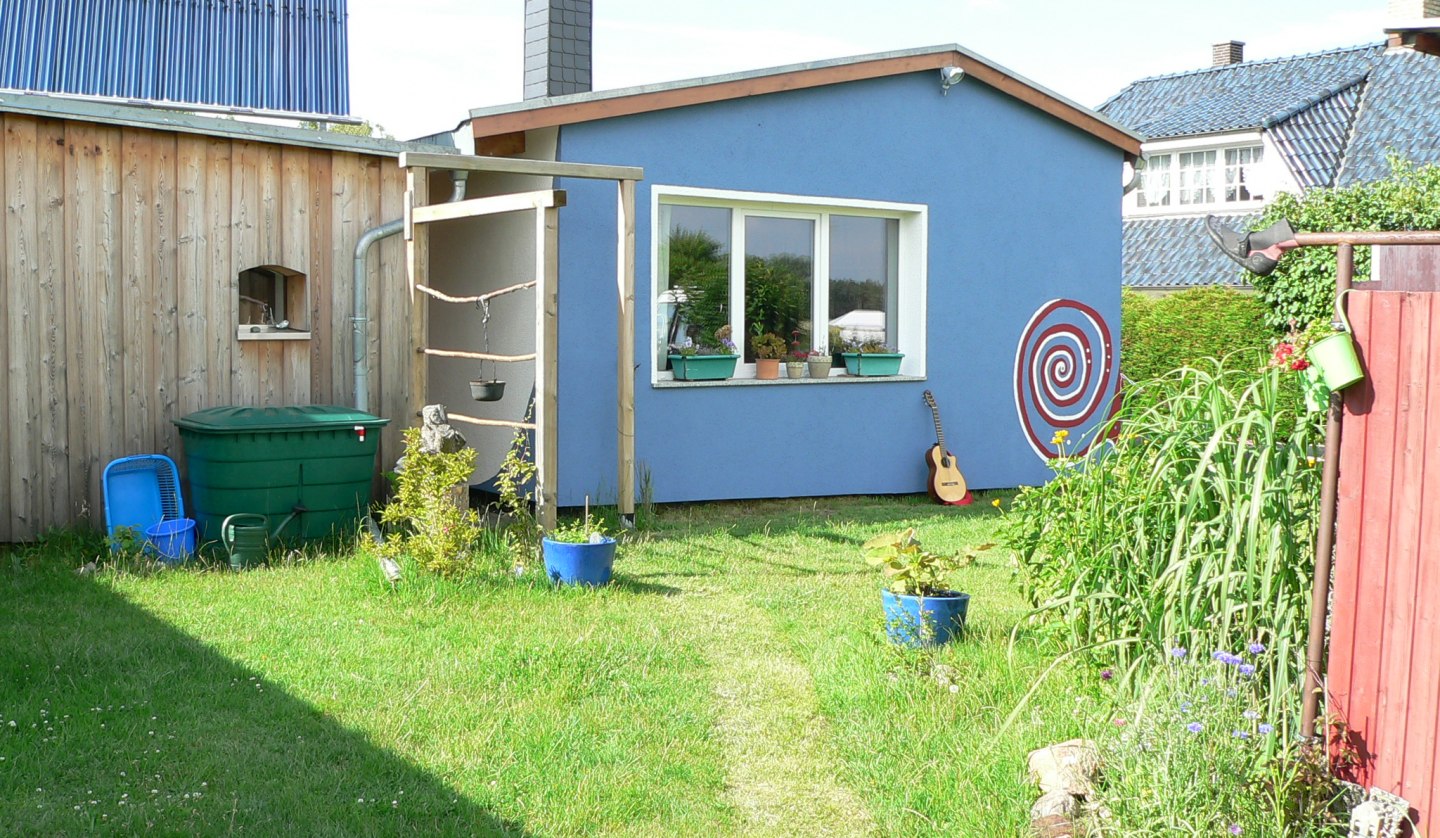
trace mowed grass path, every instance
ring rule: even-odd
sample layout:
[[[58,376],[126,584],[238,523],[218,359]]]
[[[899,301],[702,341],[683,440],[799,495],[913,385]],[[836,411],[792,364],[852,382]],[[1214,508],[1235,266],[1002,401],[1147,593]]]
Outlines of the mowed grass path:
[[[1025,611],[1003,553],[985,553],[956,580],[973,596],[968,638],[933,655],[895,650],[883,641],[876,572],[862,563],[859,545],[872,535],[914,524],[933,550],[957,550],[990,540],[999,514],[987,505],[945,510],[914,499],[839,499],[683,506],[662,510],[653,528],[622,548],[615,585],[602,591],[554,590],[535,580],[442,583],[409,569],[394,593],[366,557],[327,559],[246,573],[72,574],[84,556],[14,555],[0,577],[0,819],[8,833],[186,833],[616,835],[1016,835],[1024,829],[1034,794],[1023,778],[1025,751],[1075,734],[1073,672],[1062,672],[1003,737],[998,728],[1054,654],[1024,636],[1011,654],[1008,634]]]

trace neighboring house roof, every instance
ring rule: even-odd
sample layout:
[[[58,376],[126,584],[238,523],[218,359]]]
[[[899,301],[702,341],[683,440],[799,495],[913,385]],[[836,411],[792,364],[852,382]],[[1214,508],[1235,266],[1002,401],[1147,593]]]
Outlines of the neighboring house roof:
[[[1351,133],[1352,138],[1334,186],[1345,186],[1386,177],[1391,171],[1386,156],[1391,152],[1418,164],[1440,163],[1440,57],[1411,50],[1395,50],[1386,54],[1370,73]]]
[[[96,123],[202,135],[384,156],[397,157],[403,152],[456,153],[454,148],[421,143],[366,137],[341,133],[198,115],[174,110],[97,102],[64,96],[0,93],[0,115],[7,112],[45,118],[72,119]]]
[[[1268,126],[1297,180],[1305,189],[1334,183],[1343,161],[1353,122],[1365,85],[1362,79],[1318,102],[1309,102]]]
[[[471,128],[477,138],[758,95],[957,66],[964,70],[968,78],[995,88],[1119,148],[1134,157],[1140,153],[1140,137],[1127,128],[970,51],[952,44],[828,60],[651,85],[528,100],[520,103],[471,110]]]
[[[1096,108],[1111,120],[1134,129],[1148,140],[1261,128],[1269,118],[1330,96],[1364,78],[1384,52],[1383,43],[1290,57],[1233,64],[1137,80]]]
[[[1124,287],[1154,289],[1180,289],[1197,285],[1217,284],[1244,287],[1242,270],[1213,244],[1204,230],[1204,217],[1191,216],[1175,218],[1127,218],[1123,224],[1122,283]],[[1249,229],[1259,215],[1255,214],[1218,215],[1222,223],[1234,229]]]

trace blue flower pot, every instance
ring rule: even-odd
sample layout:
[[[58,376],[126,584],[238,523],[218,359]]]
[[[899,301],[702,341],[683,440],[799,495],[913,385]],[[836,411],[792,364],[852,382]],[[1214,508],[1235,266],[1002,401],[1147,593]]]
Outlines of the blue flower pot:
[[[599,587],[611,582],[616,548],[616,540],[607,536],[602,541],[594,543],[571,543],[554,541],[548,538],[542,539],[542,552],[547,576],[557,584]]]
[[[970,594],[952,592],[936,596],[914,596],[896,593],[882,588],[882,600],[887,635],[893,643],[913,648],[942,645],[964,632]]]

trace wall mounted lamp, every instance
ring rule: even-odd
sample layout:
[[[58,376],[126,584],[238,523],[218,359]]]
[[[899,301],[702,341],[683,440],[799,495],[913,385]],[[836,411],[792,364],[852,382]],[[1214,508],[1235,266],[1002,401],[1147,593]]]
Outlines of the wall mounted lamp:
[[[965,75],[964,70],[957,66],[948,66],[940,69],[941,80],[942,84],[942,95],[948,95],[949,89],[962,81]]]

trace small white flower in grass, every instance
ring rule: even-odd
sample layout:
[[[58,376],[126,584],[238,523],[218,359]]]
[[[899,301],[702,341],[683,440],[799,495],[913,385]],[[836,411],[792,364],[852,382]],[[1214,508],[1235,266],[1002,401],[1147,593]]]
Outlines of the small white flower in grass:
[[[958,685],[952,684],[949,687],[949,691],[952,693],[958,693]]]

